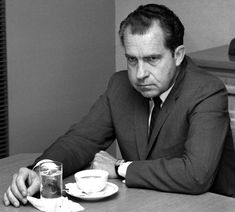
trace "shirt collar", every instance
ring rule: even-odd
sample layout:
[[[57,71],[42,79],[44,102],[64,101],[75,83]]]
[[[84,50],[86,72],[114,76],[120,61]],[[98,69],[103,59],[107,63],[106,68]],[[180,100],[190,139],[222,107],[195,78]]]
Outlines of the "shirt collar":
[[[162,105],[165,101],[168,96],[174,85],[174,82],[173,84],[169,89],[164,92],[159,96],[162,102],[161,107]]]
[[[159,96],[162,102],[160,106],[161,108],[163,104],[168,96],[174,85],[174,82],[173,84],[169,89],[164,92]],[[152,108],[154,104],[153,103],[152,97],[150,103],[150,108]]]

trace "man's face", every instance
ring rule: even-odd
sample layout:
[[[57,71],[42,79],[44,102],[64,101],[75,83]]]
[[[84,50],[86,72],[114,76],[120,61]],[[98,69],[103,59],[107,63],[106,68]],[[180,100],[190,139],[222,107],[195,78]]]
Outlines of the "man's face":
[[[144,34],[132,34],[129,28],[126,29],[124,36],[124,48],[127,61],[127,66],[129,79],[133,87],[143,95],[144,97],[149,98],[157,96],[161,94],[167,90],[173,83],[177,75],[177,71],[176,67],[177,65],[176,60],[171,51],[164,46],[164,35],[162,30],[158,23],[154,23],[152,27]]]

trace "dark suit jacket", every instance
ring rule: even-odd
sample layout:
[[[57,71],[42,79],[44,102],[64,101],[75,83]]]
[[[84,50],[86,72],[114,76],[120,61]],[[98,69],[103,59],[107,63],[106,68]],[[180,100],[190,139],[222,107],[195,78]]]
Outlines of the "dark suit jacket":
[[[122,155],[125,160],[134,162],[127,168],[126,185],[130,187],[139,187],[171,192],[199,194],[210,190],[228,195],[234,195],[235,187],[234,183],[235,169],[235,159],[228,112],[227,92],[222,82],[215,77],[203,72],[194,65],[189,58],[185,58],[175,84],[163,105],[150,139],[147,134],[148,129],[149,101],[145,98],[132,87],[128,79],[127,71],[118,72],[113,75],[104,94],[100,96],[87,115],[79,123],[74,125],[65,135],[61,137],[51,146],[36,161],[46,158],[64,162],[64,176],[69,175],[85,167],[93,158],[95,153],[110,146],[113,141],[117,139]]]

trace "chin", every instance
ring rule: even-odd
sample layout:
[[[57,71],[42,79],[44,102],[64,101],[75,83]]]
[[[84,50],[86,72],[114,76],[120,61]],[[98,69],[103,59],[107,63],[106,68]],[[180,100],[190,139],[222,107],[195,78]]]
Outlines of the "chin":
[[[157,94],[150,92],[141,92],[142,96],[144,96],[146,98],[152,98],[157,96],[159,94]]]
[[[142,90],[135,86],[133,86],[143,97],[147,98],[151,98],[155,97],[159,95],[160,91],[155,89],[156,90],[152,89],[146,90],[148,89],[144,90]]]

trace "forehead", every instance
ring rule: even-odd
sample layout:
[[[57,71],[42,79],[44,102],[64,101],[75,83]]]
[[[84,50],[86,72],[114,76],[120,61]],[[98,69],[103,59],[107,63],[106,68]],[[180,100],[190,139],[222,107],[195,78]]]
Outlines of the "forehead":
[[[166,49],[164,45],[164,34],[162,29],[159,25],[159,24],[155,22],[144,34],[132,34],[130,27],[127,27],[124,34],[124,48],[126,53],[131,55],[135,55],[138,51],[138,53],[147,54],[157,54]]]

